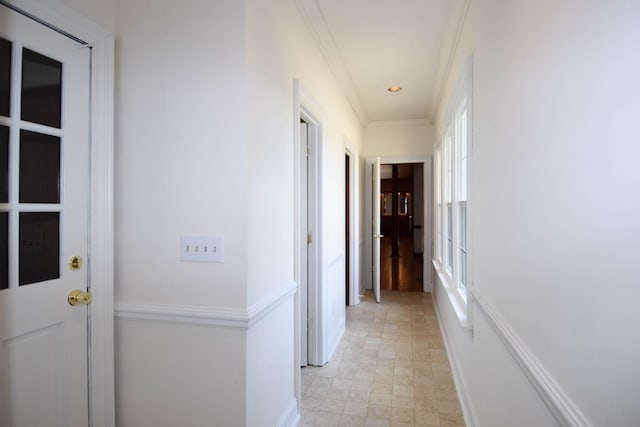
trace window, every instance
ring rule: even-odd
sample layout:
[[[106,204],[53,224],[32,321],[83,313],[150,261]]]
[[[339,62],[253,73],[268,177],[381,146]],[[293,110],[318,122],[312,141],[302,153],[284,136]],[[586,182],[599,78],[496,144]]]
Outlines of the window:
[[[434,226],[436,239],[435,237],[434,259],[440,263],[443,261],[442,252],[443,233],[442,216],[442,192],[438,191],[434,191],[434,199],[435,213],[434,217],[435,221]],[[436,189],[441,188],[442,182],[441,164],[442,160],[441,159],[442,155],[440,146],[435,147],[434,162],[434,184]]]
[[[467,279],[467,255],[468,251],[467,244],[467,189],[468,185],[467,180],[467,166],[468,162],[467,155],[467,119],[466,98],[456,116],[456,145],[455,149],[456,155],[456,162],[457,194],[455,198],[457,206],[457,221],[458,229],[456,245],[457,255],[457,266],[456,283],[463,297],[466,301]]]
[[[436,237],[433,262],[441,283],[447,291],[458,316],[465,327],[469,325],[467,298],[471,278],[470,259],[470,204],[471,130],[470,122],[471,116],[471,60],[469,60],[465,74],[452,100],[449,111],[443,118],[439,141],[435,148],[434,187],[435,201],[434,205],[435,231]]]

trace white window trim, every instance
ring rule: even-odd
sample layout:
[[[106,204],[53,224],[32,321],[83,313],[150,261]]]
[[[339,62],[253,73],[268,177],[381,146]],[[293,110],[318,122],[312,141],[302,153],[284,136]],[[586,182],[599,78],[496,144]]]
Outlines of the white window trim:
[[[472,108],[472,56],[467,58],[463,74],[456,87],[454,94],[451,98],[447,109],[438,128],[440,136],[434,150],[442,163],[434,169],[441,175],[434,180],[434,192],[440,192],[440,203],[434,203],[434,210],[440,210],[440,221],[435,224],[435,235],[442,240],[436,243],[434,255],[432,262],[436,273],[445,291],[462,327],[472,329],[473,258],[472,229],[472,187],[471,183],[473,159],[472,140],[473,129],[472,124],[473,113]],[[451,272],[447,267],[447,220],[446,216],[447,200],[444,193],[446,185],[445,176],[447,169],[445,164],[446,156],[444,141],[447,136],[451,136],[451,144],[454,168],[459,167],[456,151],[456,141],[458,129],[456,118],[465,108],[467,116],[466,137],[467,160],[466,187],[466,199],[463,203],[466,207],[466,246],[467,250],[466,263],[467,270],[465,288],[460,287],[458,277],[459,260],[458,245],[459,221],[458,216],[461,203],[458,193],[459,187],[455,177],[460,175],[454,172],[450,184],[453,190],[452,211],[452,251],[454,261]],[[434,218],[438,218],[438,212],[434,212]]]
[[[436,260],[441,263],[443,262],[443,234],[442,195],[441,191],[434,191],[434,201],[435,199],[434,207],[435,211],[433,216],[434,218],[434,224],[435,245],[433,255],[434,260]],[[442,165],[442,153],[441,149],[438,145],[434,150],[434,171],[433,188],[437,190],[442,187],[442,175],[441,171]]]

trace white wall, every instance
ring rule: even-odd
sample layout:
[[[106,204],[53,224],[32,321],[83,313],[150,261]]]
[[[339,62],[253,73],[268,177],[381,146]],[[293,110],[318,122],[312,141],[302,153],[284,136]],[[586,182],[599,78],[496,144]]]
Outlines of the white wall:
[[[322,220],[321,291],[324,307],[324,355],[320,358],[324,361],[331,357],[332,350],[344,330],[345,304],[344,185],[344,165],[345,141],[349,141],[349,149],[358,159],[362,138],[362,127],[335,80],[316,44],[295,1],[281,0],[267,2],[255,0],[247,2],[247,38],[250,124],[248,128],[249,188],[248,228],[249,238],[248,301],[249,305],[293,277],[294,205],[294,129],[297,106],[294,105],[294,80],[298,81],[308,107],[314,109],[322,129],[322,139],[319,143],[320,151],[313,154],[320,158],[322,211],[318,214]],[[278,390],[262,388],[263,395],[254,394],[255,401],[270,401]],[[249,354],[249,363],[255,363],[254,371],[263,370],[264,362],[259,354]],[[272,382],[282,382],[276,371],[271,371]],[[274,347],[269,350],[277,353],[281,350]],[[280,333],[286,333],[280,324]]]
[[[467,56],[473,52],[473,257],[475,294],[482,300],[473,310],[473,334],[460,328],[440,285],[436,287],[436,299],[462,387],[462,395],[476,425],[553,425],[552,411],[555,403],[567,404],[569,416],[587,425],[631,426],[640,423],[636,392],[640,379],[640,342],[635,337],[640,327],[638,249],[640,199],[636,196],[640,175],[636,164],[640,154],[637,114],[640,109],[640,54],[636,45],[640,37],[640,4],[632,1],[534,1],[508,2],[493,0],[472,3],[440,110],[442,113]],[[534,390],[545,379],[557,396]],[[538,369],[529,381],[524,373],[531,367]],[[516,348],[515,359],[507,352]]]
[[[421,120],[416,119],[414,120],[378,121],[369,123],[365,129],[363,152],[364,157],[372,157],[379,156],[384,157],[407,156],[412,155],[425,156],[432,155],[434,138],[434,127],[427,119]]]
[[[117,422],[118,426],[175,425],[187,420],[190,425],[288,425],[296,416],[295,388],[293,279],[294,79],[298,79],[308,95],[324,111],[323,176],[324,265],[327,342],[340,337],[344,323],[344,287],[334,277],[344,277],[344,140],[350,141],[350,150],[359,158],[363,129],[336,83],[293,1],[203,1],[97,0],[86,2],[63,1],[116,34],[116,160],[115,180],[116,356]],[[179,240],[182,235],[222,235],[225,240],[224,264],[180,263]]]
[[[247,31],[249,94],[248,152],[249,164],[249,256],[250,260],[248,298],[250,304],[284,279],[290,279],[293,268],[292,250],[293,226],[294,90],[294,79],[298,79],[305,92],[323,112],[324,136],[322,157],[324,181],[322,185],[326,202],[323,217],[327,231],[324,237],[325,255],[331,259],[344,255],[344,138],[349,139],[356,154],[360,148],[362,137],[362,127],[335,81],[323,57],[319,52],[294,1],[278,0],[267,3],[254,0],[248,2]],[[267,280],[262,274],[268,270],[280,277]],[[279,258],[263,256],[270,253],[288,254]],[[273,241],[275,230],[284,234]]]
[[[89,1],[85,0],[60,0],[60,2],[80,13],[85,17],[100,25],[104,29],[113,32],[115,28],[115,0],[93,0]]]
[[[370,160],[365,162],[363,168],[365,179],[364,198],[364,230],[371,230],[372,211],[371,206],[370,163],[374,157],[380,157],[389,162],[405,162],[409,159],[415,159],[416,163],[420,159],[428,160],[432,156],[435,137],[435,128],[428,119],[412,119],[408,120],[375,121],[369,123],[365,129],[364,136],[363,155]],[[362,253],[364,288],[372,290],[372,278],[371,265],[373,261],[371,235],[364,234],[364,239],[361,243]],[[432,282],[430,270],[425,270],[425,291],[430,291]],[[423,227],[426,237],[425,248],[431,240],[431,233],[427,228]],[[429,249],[425,253],[425,266],[429,261]],[[426,201],[426,205],[430,205],[430,201]]]
[[[190,306],[246,307],[247,212],[246,111],[244,4],[229,0],[211,3],[193,0],[179,4],[173,1],[126,0],[116,3],[116,159],[116,302],[166,303]],[[225,260],[223,264],[186,263],[179,261],[179,240],[181,235],[223,235],[225,240]]]
[[[323,137],[320,146],[323,209],[320,214],[323,224],[322,281],[321,285],[324,298],[325,354],[330,357],[332,342],[341,337],[345,318],[344,266],[345,260],[344,233],[344,139],[350,141],[350,148],[357,158],[361,146],[362,128],[316,45],[295,2],[288,0],[261,1],[251,0],[247,2],[247,41],[248,111],[247,131],[248,177],[248,257],[247,298],[249,307],[292,280],[294,270],[294,137],[296,110],[294,103],[294,79],[298,81],[306,96],[320,113],[317,119],[321,121]],[[287,381],[291,375],[300,375],[293,360],[293,341],[283,349],[284,337],[294,338],[292,311],[287,318],[286,312],[279,314],[281,322],[267,321],[261,326],[262,335],[248,333],[247,414],[248,425],[275,425],[278,417],[295,396],[294,381]]]
[[[157,426],[168,427],[181,425],[198,426],[245,426],[245,392],[246,372],[244,355],[246,351],[245,334],[235,329],[213,328],[208,325],[118,318],[116,322],[116,367],[117,371],[116,392],[116,426]]]
[[[117,1],[115,7],[116,51],[115,264],[117,322],[116,339],[116,411],[119,426],[174,425],[174,416],[183,415],[195,425],[209,425],[212,421],[237,426],[245,424],[246,328],[224,328],[217,324],[199,324],[195,314],[221,319],[231,309],[237,316],[246,311],[247,244],[246,79],[244,3],[228,0],[209,2],[190,0],[185,2],[137,0]],[[224,264],[186,263],[179,261],[179,242],[182,235],[224,236],[225,242]],[[150,306],[159,315],[140,322],[134,316]],[[180,371],[180,381],[175,380],[176,370]]]

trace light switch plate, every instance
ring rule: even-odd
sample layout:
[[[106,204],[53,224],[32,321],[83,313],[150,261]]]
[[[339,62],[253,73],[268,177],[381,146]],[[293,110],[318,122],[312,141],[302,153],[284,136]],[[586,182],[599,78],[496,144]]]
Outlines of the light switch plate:
[[[181,236],[180,241],[180,260],[186,262],[199,262],[220,263],[224,262],[224,244],[223,237],[219,236]]]

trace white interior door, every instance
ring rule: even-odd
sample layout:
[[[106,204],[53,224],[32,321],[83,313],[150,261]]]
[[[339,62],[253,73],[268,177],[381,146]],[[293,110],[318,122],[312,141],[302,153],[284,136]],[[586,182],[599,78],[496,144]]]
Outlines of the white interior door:
[[[90,51],[57,32],[0,5],[0,425],[13,427],[30,426],[88,426],[87,314],[88,294],[88,261],[89,83]],[[79,290],[74,307],[69,303],[68,296],[72,290]]]
[[[375,159],[373,165],[372,178],[373,182],[372,189],[372,243],[373,283],[373,290],[377,304],[380,302],[380,239],[383,237],[380,232],[380,226],[381,216],[380,209],[381,205],[380,200],[380,159],[379,157]]]
[[[308,363],[308,338],[309,334],[308,325],[308,247],[309,243],[308,238],[309,223],[308,214],[308,153],[307,149],[308,143],[308,124],[302,121],[300,124],[300,165],[301,169],[300,173],[301,179],[300,187],[301,195],[301,222],[306,233],[301,233],[300,247],[302,248],[302,255],[300,258],[300,281],[299,285],[300,293],[300,365],[305,367]]]

